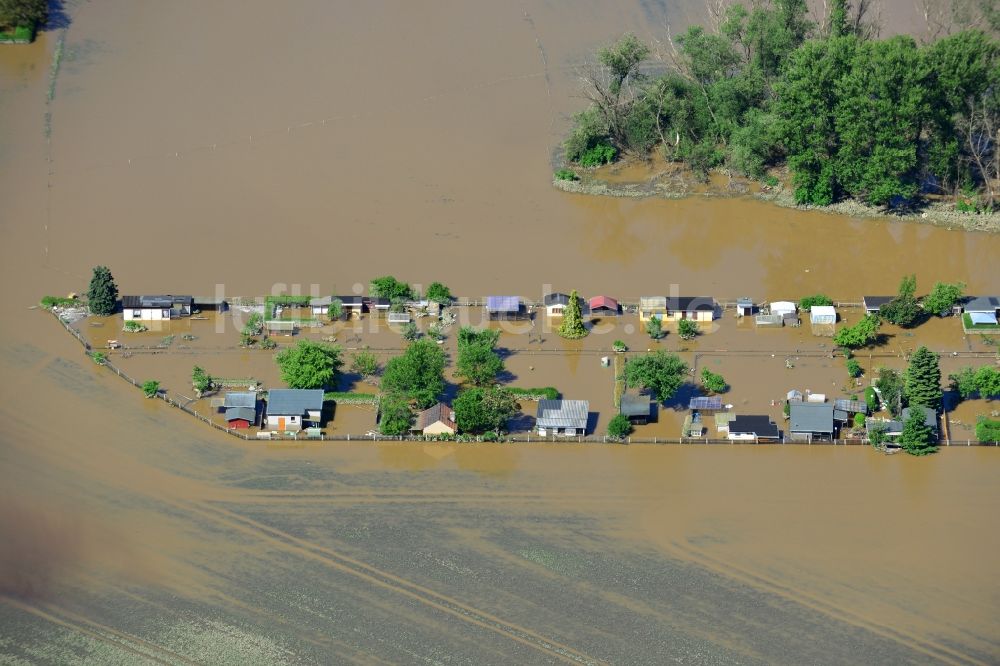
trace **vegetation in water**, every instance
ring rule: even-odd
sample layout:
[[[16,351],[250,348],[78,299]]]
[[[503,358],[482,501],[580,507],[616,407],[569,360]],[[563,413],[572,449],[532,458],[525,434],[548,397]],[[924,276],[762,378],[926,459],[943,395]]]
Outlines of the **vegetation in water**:
[[[956,373],[949,375],[951,388],[956,391],[963,400],[969,399],[977,396],[990,400],[1000,398],[1000,370],[991,366],[983,366],[977,369],[970,367],[963,368]]]
[[[575,181],[579,179],[577,175],[573,170],[569,169],[562,168],[555,171],[553,177],[557,180],[570,181]]]
[[[577,290],[573,290],[570,295],[569,303],[565,307],[563,315],[563,320],[558,330],[558,334],[562,337],[568,339],[579,339],[585,337],[589,332],[583,323],[580,300]]]
[[[915,295],[916,287],[916,275],[910,275],[903,278],[899,287],[897,296],[880,308],[879,315],[887,321],[903,328],[910,328],[918,322],[921,316],[922,312]]]
[[[730,388],[722,375],[712,372],[707,368],[703,368],[701,375],[701,380],[703,388],[710,393],[724,393]]]
[[[350,368],[352,372],[356,373],[365,378],[374,376],[378,373],[379,365],[376,355],[366,348],[358,351],[353,356]]]
[[[279,367],[282,379],[291,389],[324,389],[333,388],[336,384],[336,378],[342,364],[340,347],[322,342],[303,340],[295,346],[283,350],[274,357]]]
[[[863,374],[863,370],[860,364],[856,359],[851,358],[846,361],[846,366],[848,373],[851,378],[858,378]]]
[[[633,427],[631,422],[624,414],[616,414],[609,422],[607,428],[607,435],[611,438],[618,440],[623,439],[632,433]]]
[[[371,280],[369,287],[369,292],[373,297],[382,298],[386,298],[393,302],[399,302],[413,299],[413,290],[409,284],[402,282],[391,276],[384,276]]]
[[[98,266],[94,268],[87,295],[88,304],[92,312],[97,315],[106,316],[115,312],[119,293],[117,285],[109,269],[105,266]]]
[[[152,398],[158,395],[160,387],[160,382],[155,380],[148,380],[142,384],[141,388],[147,398]]]
[[[951,311],[952,307],[961,301],[965,287],[965,283],[948,283],[936,282],[933,287],[930,293],[923,298],[921,303],[924,309],[928,314],[941,316]]]
[[[434,404],[445,390],[445,382],[443,374],[445,363],[445,356],[443,350],[431,340],[423,339],[411,343],[402,355],[392,358],[386,363],[382,378],[382,388],[384,393],[396,395],[413,402],[420,408],[427,408]]]
[[[728,5],[713,30],[694,25],[667,43],[667,72],[647,77],[642,68],[653,52],[632,34],[597,52],[597,62],[583,71],[583,93],[590,105],[574,116],[574,124],[564,144],[567,160],[581,165],[602,163],[619,151],[644,156],[655,150],[703,175],[716,166],[761,179],[772,166],[789,168],[796,202],[823,206],[850,197],[880,207],[915,203],[924,192],[954,196],[961,209],[993,211],[997,206],[998,160],[993,159],[994,141],[1000,122],[1000,41],[975,26],[1000,29],[1000,14],[986,1],[954,21],[959,30],[922,46],[906,34],[876,40],[880,28],[868,15],[873,3],[834,0],[822,24],[810,20],[806,0],[771,0]]]
[[[690,340],[695,338],[700,333],[697,325],[693,320],[683,319],[678,322],[678,336],[684,340]]]
[[[878,369],[875,387],[881,395],[881,400],[890,413],[893,418],[897,418],[901,413],[904,381],[901,373],[893,369],[883,367]]]
[[[147,327],[138,321],[130,320],[125,322],[123,326],[123,330],[127,332],[142,332],[147,330]]]
[[[938,355],[931,351],[926,346],[921,346],[913,353],[905,373],[904,394],[907,401],[910,406],[922,405],[936,410],[940,408],[942,399],[941,376]]]
[[[394,436],[408,434],[414,417],[409,404],[405,397],[397,394],[391,394],[381,398],[380,407],[379,430],[381,434]]]
[[[453,404],[457,426],[462,432],[477,434],[489,431],[498,434],[506,430],[507,423],[511,417],[519,411],[520,407],[514,394],[503,387],[472,387],[459,393]]]
[[[857,349],[871,345],[878,340],[881,318],[876,314],[867,314],[852,326],[844,326],[835,333],[833,340],[835,345],[848,349]]]
[[[645,329],[650,338],[654,340],[658,340],[663,337],[664,333],[662,326],[662,321],[659,316],[654,315],[646,322]]]
[[[477,386],[482,386],[493,383],[504,368],[504,362],[494,349],[499,337],[499,331],[488,329],[477,330],[471,327],[462,327],[459,332],[458,343],[458,356],[456,364],[456,375]]]
[[[404,339],[412,342],[420,337],[420,332],[417,326],[414,322],[406,322],[401,329],[401,334]]]
[[[926,455],[937,451],[932,430],[925,422],[924,410],[911,408],[898,441],[899,445],[909,454],[917,456]]]
[[[627,384],[632,387],[640,387],[651,392],[657,401],[666,401],[675,395],[687,376],[688,366],[678,356],[662,351],[656,351],[649,354],[632,358],[625,363],[625,373]]]
[[[426,297],[429,301],[433,301],[443,305],[450,303],[454,299],[449,288],[440,282],[432,282],[427,289]]]
[[[977,421],[975,433],[977,438],[980,442],[1000,442],[1000,420],[992,420],[984,418],[980,418]]]
[[[833,305],[833,302],[831,298],[823,294],[816,294],[814,295],[806,296],[799,301],[798,306],[800,310],[809,311],[815,305],[826,306]]]

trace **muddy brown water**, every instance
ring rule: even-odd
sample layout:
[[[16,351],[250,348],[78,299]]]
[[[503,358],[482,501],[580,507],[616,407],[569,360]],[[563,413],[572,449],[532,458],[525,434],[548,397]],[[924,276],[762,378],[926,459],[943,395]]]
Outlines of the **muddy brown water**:
[[[26,309],[42,295],[84,290],[93,264],[107,263],[126,292],[259,294],[278,289],[343,293],[385,272],[415,282],[445,281],[458,293],[540,296],[544,287],[625,296],[678,291],[724,297],[792,298],[818,290],[846,300],[893,289],[902,273],[916,271],[920,285],[961,278],[972,292],[999,292],[1000,237],[782,209],[743,198],[629,201],[571,196],[550,188],[551,154],[579,102],[573,68],[599,44],[628,29],[648,38],[705,15],[699,3],[303,3],[294,7],[229,2],[192,4],[69,3],[70,22],[53,102],[46,103],[55,33],[30,46],[0,49],[1,274],[8,294],[0,316],[0,655],[33,663],[289,663],[449,661],[463,663],[609,662],[778,663],[991,663],[1000,654],[996,576],[997,451],[951,448],[928,460],[887,458],[865,449],[433,445],[242,445],[137,392],[83,358],[77,343],[43,313]],[[706,355],[733,382],[732,402],[765,412],[792,380],[801,389],[846,381],[840,364],[809,356],[792,370],[766,355],[736,359]],[[577,356],[513,355],[507,363],[521,385],[549,385],[590,398],[602,414],[610,409],[611,383],[596,359],[607,341],[594,337]],[[232,329],[215,339],[191,322],[206,367],[218,374],[242,374],[251,357],[210,349],[233,342]],[[134,372],[182,385],[194,357],[133,355]],[[729,325],[686,351],[775,347],[770,338]],[[920,332],[940,350],[969,348],[950,321]],[[785,334],[779,350],[823,344],[802,332]],[[257,363],[251,375],[276,382],[273,365]],[[398,333],[381,332],[371,342],[398,343]],[[362,409],[342,427],[367,427]],[[635,331],[623,334],[634,349],[645,343]],[[913,20],[902,2],[897,27]],[[117,337],[106,330],[87,331],[96,340]]]

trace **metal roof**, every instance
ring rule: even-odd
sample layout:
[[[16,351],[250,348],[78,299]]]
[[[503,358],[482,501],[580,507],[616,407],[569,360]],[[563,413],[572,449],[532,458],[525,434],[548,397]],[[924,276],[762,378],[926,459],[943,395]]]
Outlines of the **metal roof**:
[[[903,423],[897,420],[889,420],[882,418],[870,418],[866,418],[865,424],[866,432],[870,434],[876,425],[884,426],[886,434],[896,436],[902,433]]]
[[[841,399],[834,400],[834,409],[841,410],[853,413],[867,413],[867,405],[865,402],[857,400]]]
[[[642,309],[666,309],[667,301],[666,297],[662,296],[641,296],[639,300],[641,310]]]
[[[363,297],[359,295],[353,295],[349,296],[337,296],[336,299],[341,301],[342,304],[346,307],[361,307],[363,304]]]
[[[776,424],[772,422],[768,416],[764,415],[739,415],[729,421],[729,434],[753,434],[759,437],[778,437],[780,433]]]
[[[790,402],[790,431],[797,432],[833,433],[833,405],[828,403],[818,403]]]
[[[617,300],[608,296],[594,296],[589,301],[589,306],[591,310],[602,308],[618,311],[619,305]]]
[[[620,413],[626,416],[649,416],[651,411],[651,402],[649,397],[636,394],[626,393],[622,395],[620,405]]]
[[[739,297],[736,302],[738,307],[752,307],[754,304],[752,300],[748,297]]]
[[[545,399],[539,401],[536,420],[537,426],[545,428],[573,428],[586,430],[589,408],[589,402],[585,400],[551,400]]]
[[[122,303],[124,308],[169,308],[176,304],[179,305],[192,305],[194,300],[192,296],[186,295],[182,296],[164,295],[142,295],[136,296],[122,296]]]
[[[334,296],[325,296],[323,297],[315,297],[310,299],[309,304],[312,307],[327,307],[331,305],[334,299]]]
[[[248,407],[253,408],[256,406],[257,396],[255,392],[226,392],[224,406],[226,408]]]
[[[996,325],[998,321],[996,313],[982,312],[970,312],[972,313],[967,313],[973,325]]]
[[[491,312],[519,312],[521,305],[521,299],[517,296],[487,296],[487,309]]]
[[[903,409],[901,415],[904,425],[910,415],[911,409],[918,408],[923,410],[925,415],[925,425],[926,425],[936,430],[938,425],[936,411],[928,407],[922,406],[918,406],[914,407],[908,407]]]
[[[848,411],[840,409],[835,408],[833,413],[833,417],[835,421],[846,422],[850,420],[850,416]]]
[[[895,299],[893,296],[863,296],[863,301],[864,305],[867,310],[877,310],[888,303]]]
[[[993,296],[985,297],[970,297],[964,305],[965,312],[994,312],[1000,308],[1000,298]]]
[[[701,397],[692,397],[689,402],[689,409],[694,410],[721,410],[723,407],[721,398],[717,397]]]
[[[557,292],[557,293],[546,294],[543,298],[543,302],[545,306],[560,305],[568,305],[570,301],[569,295]]]
[[[254,424],[256,417],[256,410],[252,407],[230,407],[225,410],[225,417],[226,421],[230,421],[238,419],[242,419]]]
[[[455,415],[451,407],[445,403],[440,402],[430,408],[421,412],[417,415],[415,428],[421,430],[439,421],[454,430],[458,428],[455,422]]]
[[[309,411],[318,411],[322,409],[324,394],[323,389],[273,389],[268,392],[267,411],[269,415],[302,415]]]

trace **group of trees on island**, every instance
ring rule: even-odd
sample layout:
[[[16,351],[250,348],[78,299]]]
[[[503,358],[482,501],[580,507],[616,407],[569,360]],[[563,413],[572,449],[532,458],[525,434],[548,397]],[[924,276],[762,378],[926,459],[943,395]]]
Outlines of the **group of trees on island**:
[[[597,63],[583,71],[584,93],[590,106],[574,116],[574,125],[564,145],[567,160],[587,167],[612,161],[621,151],[644,156],[655,150],[703,175],[721,165],[752,178],[764,179],[770,167],[787,166],[791,173],[795,199],[802,204],[826,205],[849,196],[877,206],[911,202],[922,192],[955,195],[959,208],[993,210],[998,204],[996,186],[1000,164],[1000,42],[993,36],[1000,27],[1000,13],[986,0],[976,14],[985,29],[969,29],[920,45],[909,35],[877,40],[879,26],[865,15],[872,3],[834,0],[822,25],[809,20],[806,0],[763,0],[752,4],[732,3],[717,18],[714,29],[692,26],[657,52],[631,34],[598,51]]]

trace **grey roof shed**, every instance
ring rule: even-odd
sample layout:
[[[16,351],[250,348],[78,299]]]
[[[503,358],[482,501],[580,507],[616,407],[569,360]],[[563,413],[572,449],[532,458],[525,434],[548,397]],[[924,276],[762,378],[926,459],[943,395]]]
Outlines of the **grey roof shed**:
[[[833,423],[833,405],[828,403],[790,402],[790,431],[800,433],[817,433],[832,434],[834,430]]]

